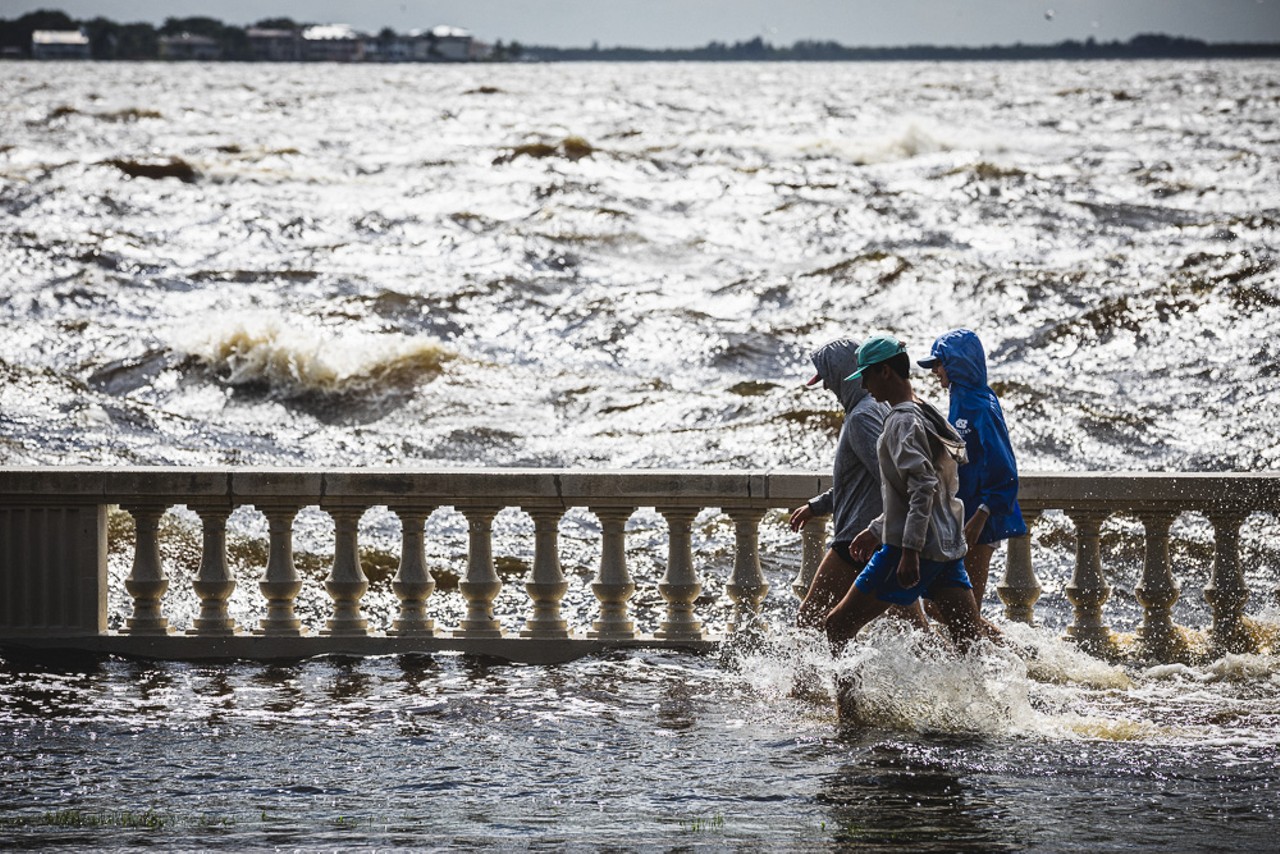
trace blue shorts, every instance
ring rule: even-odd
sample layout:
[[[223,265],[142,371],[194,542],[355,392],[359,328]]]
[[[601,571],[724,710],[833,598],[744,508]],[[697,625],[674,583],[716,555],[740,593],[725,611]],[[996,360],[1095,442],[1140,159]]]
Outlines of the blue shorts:
[[[902,588],[897,581],[897,570],[902,554],[902,548],[885,544],[878,549],[854,582],[855,588],[882,601],[904,606],[913,604],[919,597],[934,598],[934,591],[946,588],[973,588],[965,569],[963,558],[947,561],[936,561],[920,558],[920,582],[911,588]]]

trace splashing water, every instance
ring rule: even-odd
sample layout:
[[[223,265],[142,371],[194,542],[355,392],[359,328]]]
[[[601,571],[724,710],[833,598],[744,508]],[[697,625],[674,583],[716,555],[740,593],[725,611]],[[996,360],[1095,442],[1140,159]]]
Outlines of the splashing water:
[[[350,394],[423,382],[437,376],[449,354],[439,342],[422,336],[389,335],[345,330],[338,335],[313,323],[300,322],[280,315],[256,314],[219,321],[199,320],[172,333],[175,348],[195,357],[230,386],[262,384],[284,398],[316,393],[328,395]]]

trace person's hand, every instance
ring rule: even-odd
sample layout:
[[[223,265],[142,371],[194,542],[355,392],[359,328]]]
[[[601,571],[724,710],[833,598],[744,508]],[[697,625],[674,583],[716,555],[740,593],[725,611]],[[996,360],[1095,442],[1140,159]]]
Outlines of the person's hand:
[[[793,532],[798,532],[804,524],[814,516],[813,512],[807,503],[793,511],[790,517],[790,526]]]
[[[964,536],[968,547],[972,548],[976,545],[989,517],[989,511],[985,509],[979,508],[964,525]]]
[[[868,561],[880,544],[879,538],[868,528],[860,532],[851,542],[849,548],[850,555],[857,561],[862,562]]]
[[[908,589],[917,585],[920,580],[920,573],[919,552],[915,550],[903,549],[897,570],[898,583],[903,589]]]

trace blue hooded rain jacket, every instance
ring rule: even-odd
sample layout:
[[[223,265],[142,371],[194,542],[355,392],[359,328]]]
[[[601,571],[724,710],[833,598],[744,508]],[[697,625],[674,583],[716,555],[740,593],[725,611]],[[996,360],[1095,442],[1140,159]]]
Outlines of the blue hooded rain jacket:
[[[966,521],[985,503],[990,517],[977,541],[987,543],[1025,535],[1027,530],[1017,502],[1018,480],[1016,463],[1000,403],[988,384],[985,354],[978,336],[968,329],[956,329],[939,336],[932,346],[931,358],[941,361],[951,385],[949,420],[966,443],[968,463],[959,468],[959,488],[957,496],[963,503]]]

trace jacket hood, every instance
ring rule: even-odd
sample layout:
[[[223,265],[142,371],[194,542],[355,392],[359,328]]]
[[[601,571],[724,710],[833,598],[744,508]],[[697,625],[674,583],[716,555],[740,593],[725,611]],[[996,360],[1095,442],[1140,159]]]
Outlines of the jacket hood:
[[[939,359],[945,369],[949,381],[955,385],[975,389],[984,389],[989,384],[984,350],[978,337],[973,331],[966,329],[957,329],[945,333],[936,339],[931,350],[931,357]]]
[[[836,395],[847,414],[857,403],[868,395],[860,381],[843,381],[845,377],[856,371],[858,367],[856,354],[859,344],[849,339],[837,339],[823,345],[813,352],[810,357],[818,375],[822,378],[824,388]]]

